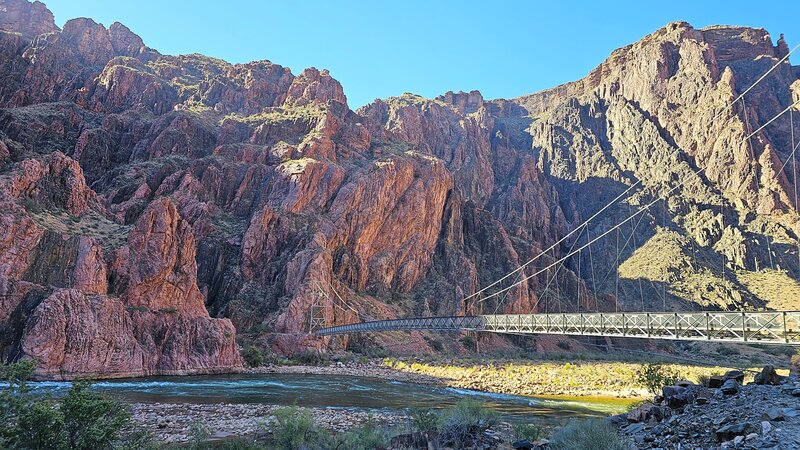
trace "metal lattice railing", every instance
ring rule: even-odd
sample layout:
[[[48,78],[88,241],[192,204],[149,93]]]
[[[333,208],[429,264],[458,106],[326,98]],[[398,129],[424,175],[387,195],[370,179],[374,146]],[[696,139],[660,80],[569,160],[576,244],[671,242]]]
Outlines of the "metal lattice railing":
[[[676,313],[606,313],[490,315],[414,318],[374,321],[324,328],[315,333],[320,336],[368,332],[424,330],[463,330],[482,331],[511,334],[554,334],[684,340],[701,340],[725,342],[749,342],[769,344],[787,344],[800,345],[800,311],[777,311],[773,312],[698,312]]]

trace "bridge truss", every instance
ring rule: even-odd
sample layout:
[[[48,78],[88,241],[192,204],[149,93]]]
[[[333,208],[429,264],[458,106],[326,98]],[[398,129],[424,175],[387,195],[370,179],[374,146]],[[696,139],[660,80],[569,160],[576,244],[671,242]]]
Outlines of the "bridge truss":
[[[680,340],[800,345],[800,311],[773,311],[769,312],[710,312],[668,313],[660,312],[517,314],[412,318],[373,321],[323,328],[316,332],[316,336],[329,336],[353,333],[426,330],[433,331],[479,331],[509,334],[548,334]]]

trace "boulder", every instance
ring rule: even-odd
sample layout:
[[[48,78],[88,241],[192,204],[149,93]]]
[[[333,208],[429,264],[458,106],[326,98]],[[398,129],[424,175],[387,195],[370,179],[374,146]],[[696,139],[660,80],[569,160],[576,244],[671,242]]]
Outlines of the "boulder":
[[[738,423],[723,426],[717,429],[715,432],[716,437],[719,442],[723,442],[728,441],[733,439],[737,436],[744,436],[747,434],[750,427],[749,423]]]
[[[731,395],[736,394],[739,390],[739,383],[734,379],[727,379],[720,388],[721,392],[726,395]]]
[[[721,376],[711,376],[709,379],[708,383],[708,387],[713,389],[720,388],[723,384],[725,382],[725,378]]]
[[[679,386],[663,386],[662,389],[662,396],[665,400],[671,397],[677,396],[682,394],[686,392],[686,388]]]
[[[532,443],[527,439],[522,439],[524,440],[519,440],[514,442],[511,444],[513,449],[518,450],[532,450],[534,447]]]
[[[776,373],[774,366],[768,365],[763,368],[761,372],[754,377],[754,383],[761,385],[777,385],[782,383],[784,378]]]
[[[629,422],[648,422],[651,418],[657,421],[664,419],[664,413],[660,407],[651,403],[646,403],[628,412],[626,417]]]
[[[742,384],[744,381],[744,374],[742,371],[738,370],[731,370],[725,373],[723,378],[726,380],[735,380],[738,384]]]
[[[762,415],[762,419],[768,421],[772,422],[779,421],[784,421],[785,417],[784,412],[779,408],[775,407],[771,407]]]

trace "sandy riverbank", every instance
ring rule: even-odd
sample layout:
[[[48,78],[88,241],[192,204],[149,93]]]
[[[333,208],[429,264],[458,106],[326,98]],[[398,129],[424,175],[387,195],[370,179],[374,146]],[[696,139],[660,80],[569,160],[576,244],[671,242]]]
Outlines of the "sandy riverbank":
[[[512,395],[546,397],[639,399],[648,397],[646,389],[634,382],[635,373],[641,364],[615,361],[589,361],[567,362],[539,361],[507,361],[476,364],[472,362],[446,361],[434,363],[426,363],[389,358],[384,360],[372,360],[366,363],[335,363],[325,366],[295,366],[273,365],[250,369],[249,373],[276,373],[363,376],[396,381],[443,386]],[[724,372],[730,368],[722,367],[701,367],[688,365],[674,364],[669,366],[688,380],[697,381],[700,376]]]

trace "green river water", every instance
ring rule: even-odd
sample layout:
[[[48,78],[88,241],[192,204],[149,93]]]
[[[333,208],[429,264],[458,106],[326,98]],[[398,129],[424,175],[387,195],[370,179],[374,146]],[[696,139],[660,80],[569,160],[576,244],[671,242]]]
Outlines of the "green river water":
[[[97,391],[128,401],[152,403],[225,403],[293,405],[308,407],[322,407],[399,413],[412,408],[446,408],[464,397],[482,401],[489,407],[496,410],[504,419],[512,421],[523,420],[551,424],[562,423],[573,417],[598,417],[620,412],[625,409],[625,403],[614,399],[556,398],[541,398],[506,395],[353,376],[289,374],[227,375],[144,378],[98,381],[93,386]],[[69,389],[70,382],[33,382],[35,391],[59,397]]]

